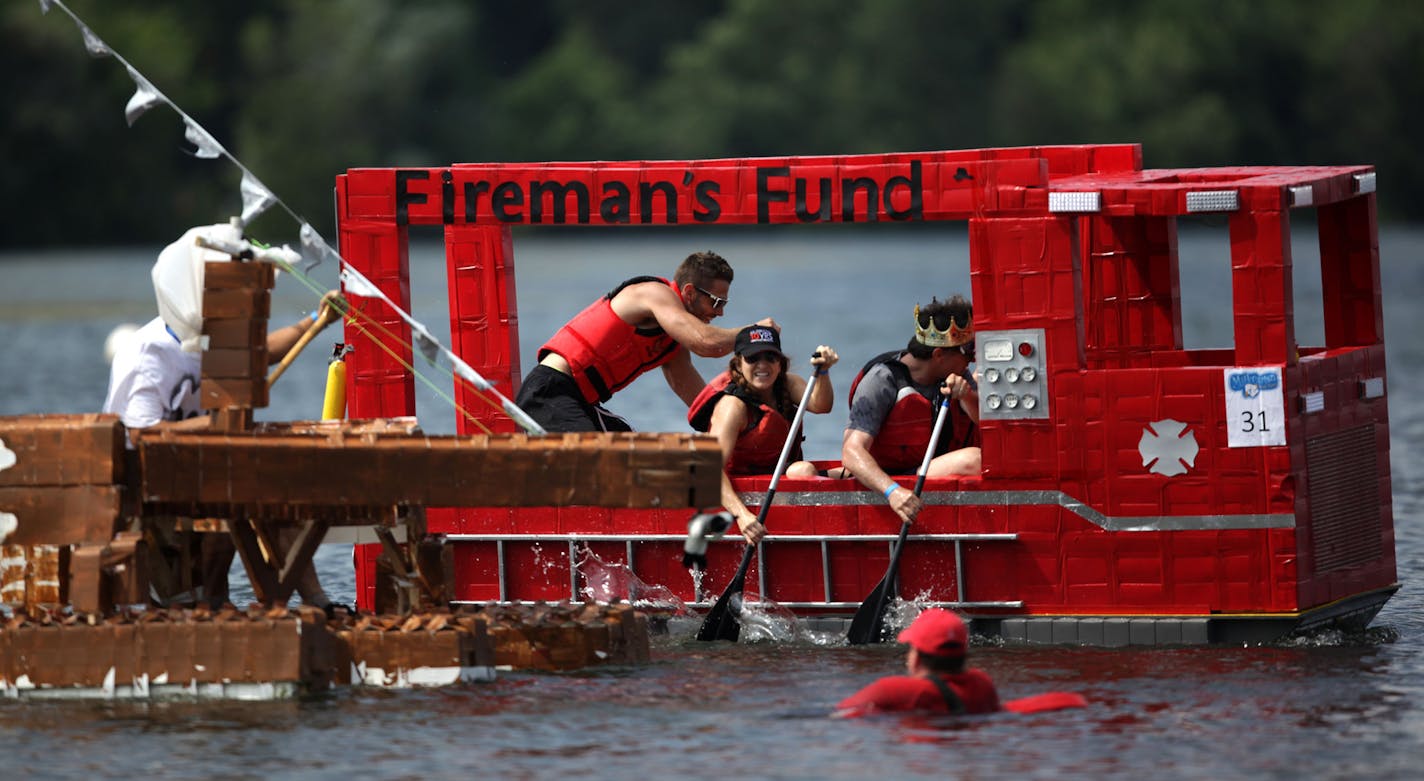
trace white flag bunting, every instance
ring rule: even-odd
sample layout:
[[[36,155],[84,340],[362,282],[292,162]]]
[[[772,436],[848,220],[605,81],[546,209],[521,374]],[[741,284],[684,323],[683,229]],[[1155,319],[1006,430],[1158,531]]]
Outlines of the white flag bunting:
[[[244,170],[240,188],[243,202],[243,211],[241,217],[241,221],[244,227],[275,203],[276,199],[269,189],[258,180],[248,171]]]
[[[393,302],[363,275],[344,260],[307,222],[303,221],[234,157],[206,130],[154,87],[143,75],[103,41],[60,0],[39,0],[40,11],[46,15],[52,7],[58,7],[71,18],[81,32],[87,50],[93,57],[113,57],[125,66],[137,89],[124,108],[126,120],[131,127],[137,118],[160,103],[166,103],[182,117],[185,123],[185,138],[196,147],[193,154],[202,159],[228,158],[242,170],[241,195],[243,206],[241,221],[244,226],[275,204],[280,205],[300,223],[301,253],[306,262],[304,271],[309,271],[330,256],[338,265],[341,282],[347,295],[380,299],[411,326],[415,346],[431,365],[444,366],[479,389],[491,393],[499,399],[504,410],[531,434],[544,434],[545,430],[458,356],[438,342],[425,327]]]
[[[128,73],[136,85],[136,91],[127,104],[125,110],[125,116],[129,127],[145,112],[162,102],[163,98],[157,91],[140,73],[130,66],[127,66]]]

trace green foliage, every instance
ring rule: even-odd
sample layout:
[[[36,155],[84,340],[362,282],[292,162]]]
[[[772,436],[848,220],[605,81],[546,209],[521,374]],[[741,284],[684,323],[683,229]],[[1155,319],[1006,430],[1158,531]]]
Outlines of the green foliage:
[[[1424,218],[1424,199],[1403,186],[1424,172],[1407,132],[1424,110],[1424,5],[1380,0],[1005,0],[975,4],[919,0],[700,0],[617,4],[540,0],[521,3],[369,0],[265,0],[212,4],[167,0],[127,3],[74,0],[68,4],[107,42],[245,163],[291,209],[330,236],[332,178],[349,167],[493,160],[628,159],[853,153],[1094,142],[1142,142],[1148,166],[1374,163],[1380,169],[1382,215],[1410,219]],[[122,114],[134,83],[115,60],[90,58],[74,25],[58,9],[42,16],[35,1],[0,5],[0,66],[7,75],[0,132],[8,151],[0,198],[8,220],[0,246],[167,240],[192,224],[221,220],[241,208],[235,168],[185,155],[182,121],[160,106],[128,128]],[[270,215],[258,227],[291,230]]]

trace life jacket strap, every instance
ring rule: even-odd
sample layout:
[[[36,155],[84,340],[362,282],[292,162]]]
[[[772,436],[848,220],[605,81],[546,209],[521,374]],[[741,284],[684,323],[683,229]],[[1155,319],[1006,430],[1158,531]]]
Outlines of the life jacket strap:
[[[960,715],[964,714],[966,711],[963,701],[943,679],[936,675],[931,674],[923,676],[931,681],[939,691],[945,702],[948,710],[951,714]]]

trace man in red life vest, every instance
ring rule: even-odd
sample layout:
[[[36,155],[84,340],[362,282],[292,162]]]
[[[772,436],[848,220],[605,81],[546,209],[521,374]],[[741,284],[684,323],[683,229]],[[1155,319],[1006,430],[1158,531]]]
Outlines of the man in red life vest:
[[[971,304],[958,294],[943,303],[934,298],[930,305],[915,308],[915,333],[904,351],[887,352],[871,360],[852,385],[850,416],[843,439],[842,463],[862,484],[885,495],[891,507],[905,521],[911,523],[923,506],[919,497],[890,476],[915,474],[926,452],[941,394],[952,400],[948,419],[926,477],[978,474],[980,465],[978,392],[968,370],[975,354]]]
[[[939,608],[929,608],[916,617],[910,626],[898,635],[898,642],[910,644],[905,664],[910,675],[888,676],[880,679],[839,703],[833,715],[839,717],[855,717],[877,712],[921,711],[960,714],[990,713],[1001,709],[998,694],[992,681],[983,670],[965,667],[968,644],[968,630],[962,619],[953,612]]]
[[[706,250],[689,255],[676,270],[673,281],[651,276],[630,278],[576,315],[538,350],[539,363],[524,380],[514,402],[548,431],[631,431],[629,423],[601,407],[612,395],[652,368],[661,367],[667,384],[687,404],[691,404],[706,384],[690,359],[693,353],[703,357],[719,357],[731,352],[738,330],[711,326],[711,321],[723,314],[734,272],[724,258]],[[780,331],[776,323],[769,317],[757,323]]]

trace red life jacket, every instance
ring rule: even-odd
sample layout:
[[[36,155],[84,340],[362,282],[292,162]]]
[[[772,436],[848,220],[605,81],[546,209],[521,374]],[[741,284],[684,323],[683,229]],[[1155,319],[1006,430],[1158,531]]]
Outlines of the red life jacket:
[[[839,703],[837,709],[839,715],[853,717],[879,712],[894,712],[917,711],[975,714],[996,712],[1001,707],[996,688],[987,674],[975,667],[956,674],[924,675],[903,675],[881,678]]]
[[[732,396],[747,404],[749,426],[740,433],[725,467],[728,475],[751,474],[769,474],[774,471],[790,429],[790,422],[771,406],[747,395],[741,387],[731,383],[730,372],[723,371],[711,380],[700,392],[689,408],[688,421],[696,431],[709,431],[713,410],[723,396]],[[793,447],[787,463],[802,459],[800,442],[805,438],[798,435],[797,443]]]
[[[539,349],[537,357],[540,361],[551,352],[559,354],[568,362],[573,377],[587,402],[597,403],[606,401],[642,374],[665,363],[672,358],[680,345],[660,327],[638,328],[622,320],[612,309],[611,300],[618,292],[632,284],[655,281],[667,284],[677,294],[677,286],[664,278],[640,276],[628,280],[590,305],[568,322]]]
[[[866,372],[878,364],[885,364],[890,370],[897,389],[897,401],[883,422],[868,451],[882,469],[889,474],[903,474],[917,471],[922,461],[932,433],[937,404],[922,394],[912,383],[909,368],[898,359],[903,351],[892,351],[876,356],[863,367],[852,382],[849,393],[853,404],[856,388]],[[935,457],[964,447],[979,446],[978,427],[958,402],[951,402],[949,415],[934,452]]]

